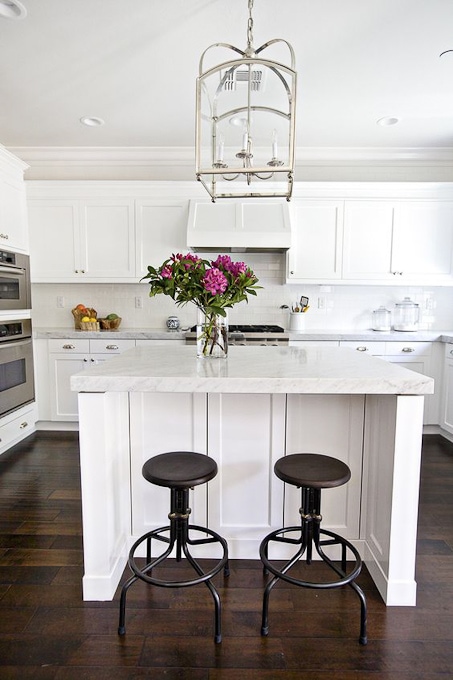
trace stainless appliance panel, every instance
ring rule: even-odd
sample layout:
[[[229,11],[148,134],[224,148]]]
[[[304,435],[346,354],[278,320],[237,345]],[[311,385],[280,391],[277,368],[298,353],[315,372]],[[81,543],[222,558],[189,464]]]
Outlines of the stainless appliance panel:
[[[5,321],[0,324],[0,416],[3,416],[34,400],[34,383],[33,356],[30,320],[15,320],[13,321]]]
[[[24,254],[0,250],[0,311],[19,310],[23,310],[30,309],[31,305],[30,280],[29,271],[29,257]]]

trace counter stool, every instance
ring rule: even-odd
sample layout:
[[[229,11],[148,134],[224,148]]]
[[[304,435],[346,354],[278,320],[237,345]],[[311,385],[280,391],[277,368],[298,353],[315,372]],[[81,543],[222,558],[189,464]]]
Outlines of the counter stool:
[[[143,465],[142,472],[145,479],[153,484],[169,488],[171,492],[170,524],[148,532],[136,541],[130,550],[128,564],[134,575],[129,578],[122,587],[120,602],[120,609],[118,634],[125,635],[125,615],[126,597],[129,587],[139,579],[152,585],[171,588],[192,586],[205,583],[213,596],[215,608],[215,643],[221,642],[221,604],[219,594],[210,579],[223,569],[225,577],[229,575],[228,558],[228,548],[226,540],[215,532],[205,527],[189,524],[188,520],[191,512],[189,505],[189,490],[198,485],[206,483],[217,475],[217,463],[208,456],[193,452],[177,451],[158,455],[150,459]],[[176,561],[180,562],[183,554],[198,576],[190,580],[170,581],[160,579],[152,575],[152,570],[163,562],[172,552],[175,547]],[[204,571],[189,551],[189,547],[209,543],[219,543],[223,551],[221,559],[208,571]],[[151,546],[152,538],[168,545],[159,557],[151,559]],[[138,547],[146,541],[146,564],[141,567],[137,565],[135,555]],[[194,532],[204,534],[200,537],[192,536]]]
[[[367,645],[366,619],[367,609],[365,596],[362,590],[354,581],[361,572],[362,562],[357,549],[346,539],[331,531],[321,529],[321,489],[340,486],[348,482],[351,476],[350,468],[344,463],[332,457],[308,453],[301,454],[297,453],[285,456],[277,461],[274,467],[275,474],[283,481],[301,489],[301,525],[281,528],[267,535],[263,540],[260,547],[260,556],[264,566],[264,573],[271,572],[274,576],[268,583],[264,591],[261,635],[268,636],[268,618],[269,596],[272,589],[280,579],[298,586],[316,589],[336,588],[347,584],[357,593],[361,604],[361,619],[359,643]],[[288,572],[305,553],[307,565],[311,564],[313,553],[313,544],[320,557],[338,576],[337,580],[330,582],[310,582],[291,577]],[[281,568],[274,566],[269,559],[269,546],[272,542],[293,544],[299,547],[295,555]],[[323,547],[329,545],[341,545],[341,567],[333,561],[325,554]],[[348,548],[356,559],[353,565],[347,572],[346,556]],[[327,539],[321,539],[321,535],[326,535]]]

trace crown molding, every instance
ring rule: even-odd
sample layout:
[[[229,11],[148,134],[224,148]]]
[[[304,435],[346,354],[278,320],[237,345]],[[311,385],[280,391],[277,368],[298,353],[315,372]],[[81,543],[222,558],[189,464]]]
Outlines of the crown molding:
[[[31,166],[36,165],[63,164],[68,165],[122,165],[189,166],[195,163],[194,147],[9,147],[9,151]],[[337,164],[404,163],[424,163],[445,165],[453,164],[453,147],[432,148],[426,147],[298,147],[296,151],[296,164]]]

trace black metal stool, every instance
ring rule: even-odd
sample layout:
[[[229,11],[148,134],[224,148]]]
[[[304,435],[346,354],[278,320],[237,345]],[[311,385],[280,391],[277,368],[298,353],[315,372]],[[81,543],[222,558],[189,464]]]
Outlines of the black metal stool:
[[[351,474],[349,467],[343,462],[328,456],[307,453],[288,455],[278,460],[274,467],[275,475],[285,482],[301,489],[301,525],[281,528],[272,532],[263,539],[260,548],[260,556],[264,566],[265,573],[271,572],[274,576],[266,586],[263,599],[262,625],[261,634],[265,637],[268,633],[268,618],[269,594],[280,578],[294,585],[317,589],[326,589],[349,585],[358,595],[361,605],[361,618],[359,642],[364,645],[368,643],[366,629],[367,609],[365,596],[362,590],[354,581],[361,571],[362,561],[356,548],[346,539],[333,532],[321,529],[321,489],[337,487],[349,481]],[[311,564],[314,546],[321,559],[339,576],[338,580],[331,582],[308,582],[289,576],[288,572],[306,552],[306,564]],[[280,569],[276,568],[268,558],[270,542],[294,544],[299,547],[295,555]],[[341,545],[341,568],[325,554],[322,547],[329,545]],[[348,548],[354,556],[355,561],[351,569],[347,571],[346,556]],[[287,535],[292,533],[299,534],[294,539]],[[321,540],[321,534],[329,538]]]
[[[189,524],[188,519],[191,512],[189,505],[189,490],[195,486],[206,483],[217,475],[217,463],[206,455],[192,452],[169,452],[152,457],[143,465],[142,472],[145,479],[154,484],[170,488],[171,492],[171,508],[169,516],[170,524],[148,532],[136,541],[130,550],[128,564],[133,574],[123,586],[121,591],[119,624],[118,633],[122,636],[125,632],[125,615],[126,597],[129,587],[139,579],[153,585],[170,588],[192,586],[205,583],[213,596],[215,608],[215,643],[221,642],[221,604],[219,594],[210,579],[223,569],[225,576],[229,576],[228,559],[228,548],[226,540],[217,533],[205,527]],[[172,581],[158,579],[151,575],[152,570],[163,562],[172,552],[174,547],[176,552],[176,561],[180,562],[183,554],[199,576],[190,580]],[[223,550],[223,555],[216,565],[208,571],[204,571],[189,551],[189,546],[210,543],[219,543]],[[151,559],[151,544],[153,538],[168,545],[161,556]],[[135,561],[135,553],[138,547],[146,540],[146,564],[140,568]],[[191,538],[192,532],[201,532],[205,536],[198,538]]]

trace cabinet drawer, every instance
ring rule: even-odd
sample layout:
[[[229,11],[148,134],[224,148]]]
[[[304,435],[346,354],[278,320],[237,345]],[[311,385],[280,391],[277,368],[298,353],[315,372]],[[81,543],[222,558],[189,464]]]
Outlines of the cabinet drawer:
[[[0,426],[0,451],[6,450],[7,448],[34,431],[35,421],[33,407],[31,410],[10,421],[4,425]]]
[[[431,353],[432,342],[414,342],[410,340],[406,342],[385,342],[385,356],[429,356]]]
[[[50,352],[60,352],[69,354],[72,353],[88,353],[90,350],[89,339],[79,339],[71,338],[69,339],[50,339],[48,347]]]
[[[89,341],[90,345],[90,352],[98,354],[102,353],[109,354],[117,354],[135,347],[135,340],[131,339],[92,339]]]
[[[358,352],[365,353],[373,355],[384,355],[386,342],[366,341],[341,341],[340,344],[341,347],[348,347],[357,350]]]

